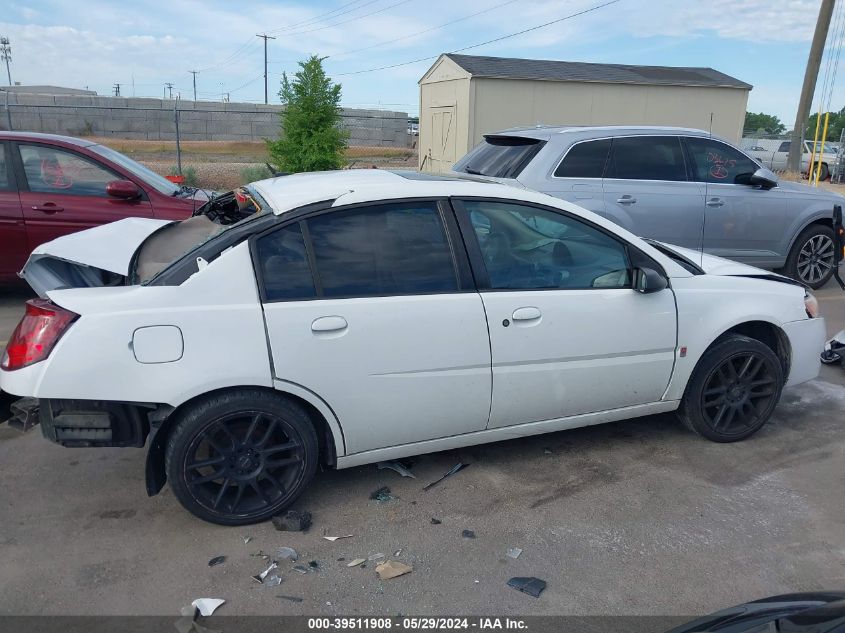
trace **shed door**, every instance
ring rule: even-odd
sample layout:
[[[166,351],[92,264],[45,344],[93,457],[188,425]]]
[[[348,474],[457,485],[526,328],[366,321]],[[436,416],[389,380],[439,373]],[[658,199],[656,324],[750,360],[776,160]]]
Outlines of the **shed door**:
[[[457,159],[456,152],[456,135],[455,131],[456,121],[456,106],[452,105],[432,108],[432,145],[431,150],[432,172],[443,172],[448,171]]]

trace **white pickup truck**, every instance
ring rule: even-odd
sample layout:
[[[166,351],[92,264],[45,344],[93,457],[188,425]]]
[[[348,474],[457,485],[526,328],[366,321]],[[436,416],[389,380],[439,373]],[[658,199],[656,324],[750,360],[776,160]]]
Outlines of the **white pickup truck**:
[[[787,161],[791,140],[780,140],[744,138],[742,142],[743,150],[758,161],[764,166],[774,171],[784,171],[787,167]],[[820,180],[827,180],[833,172],[837,160],[838,144],[825,142],[821,158],[821,167]],[[808,140],[803,142],[801,165],[801,173],[807,175],[809,168],[810,156],[813,142]],[[822,143],[816,142],[816,157],[814,161],[818,162]]]

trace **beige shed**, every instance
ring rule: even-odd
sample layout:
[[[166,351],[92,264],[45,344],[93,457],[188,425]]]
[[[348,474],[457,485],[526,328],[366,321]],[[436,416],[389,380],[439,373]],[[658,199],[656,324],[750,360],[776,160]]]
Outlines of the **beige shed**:
[[[650,125],[690,127],[708,130],[712,124],[712,133],[737,142],[741,137],[750,85],[711,68],[623,65],[442,54],[420,80],[419,166],[422,171],[444,172],[487,134],[518,126],[543,125]]]

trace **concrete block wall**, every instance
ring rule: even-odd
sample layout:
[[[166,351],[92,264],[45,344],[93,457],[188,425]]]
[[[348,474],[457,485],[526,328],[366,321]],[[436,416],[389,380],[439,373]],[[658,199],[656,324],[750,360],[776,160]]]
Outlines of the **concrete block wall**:
[[[175,140],[174,100],[76,95],[43,95],[6,93],[0,96],[0,130],[9,128],[4,107],[7,94],[13,130],[53,133],[77,136],[93,136],[148,140]],[[180,139],[187,140],[255,141],[279,136],[281,105],[178,100]],[[412,139],[407,135],[408,113],[381,110],[343,109],[341,126],[349,132],[349,144],[389,147],[408,147]]]

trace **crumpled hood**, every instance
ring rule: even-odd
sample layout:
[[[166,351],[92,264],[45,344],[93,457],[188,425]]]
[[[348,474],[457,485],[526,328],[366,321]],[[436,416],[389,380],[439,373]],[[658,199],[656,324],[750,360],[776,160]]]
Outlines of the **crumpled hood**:
[[[100,286],[105,285],[103,272],[126,277],[135,252],[148,237],[173,221],[147,218],[127,218],[117,221],[60,237],[36,247],[19,274],[21,278],[25,279],[38,295],[45,299],[47,292],[59,288]]]
[[[722,276],[750,276],[763,277],[771,279],[778,278],[791,283],[798,283],[791,279],[770,271],[705,253],[703,254],[699,251],[661,242],[665,246],[690,260],[701,268],[708,274]]]

